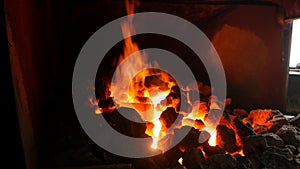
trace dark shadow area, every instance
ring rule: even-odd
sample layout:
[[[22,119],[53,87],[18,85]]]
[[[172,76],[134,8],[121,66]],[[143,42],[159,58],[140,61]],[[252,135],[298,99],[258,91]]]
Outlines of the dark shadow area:
[[[2,152],[5,156],[3,160],[4,161],[3,166],[9,166],[12,168],[16,168],[21,169],[25,168],[22,144],[21,140],[17,113],[16,109],[14,92],[12,79],[11,76],[11,68],[9,55],[8,50],[8,44],[6,32],[5,18],[4,13],[3,1],[1,0],[0,3],[0,59],[0,63],[1,93],[2,98],[1,101],[1,109],[3,110],[5,122],[6,127],[4,128],[11,137],[5,137],[4,145],[8,144],[10,148],[6,147],[7,151]],[[13,163],[10,162],[13,161]]]

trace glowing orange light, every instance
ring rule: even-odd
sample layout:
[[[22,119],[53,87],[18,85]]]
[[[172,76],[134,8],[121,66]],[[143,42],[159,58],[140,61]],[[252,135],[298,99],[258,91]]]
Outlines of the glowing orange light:
[[[211,136],[208,142],[210,146],[216,146],[216,137],[217,133],[214,131],[212,133],[211,131]]]
[[[207,131],[210,135],[210,137],[208,141],[208,142],[210,146],[216,146],[216,140],[217,134],[215,129],[212,129],[208,127],[208,124],[203,130]]]
[[[159,103],[167,96],[164,92],[161,92],[158,90],[159,91],[151,92],[150,95],[150,100],[152,101],[154,108],[154,117],[156,120],[154,122],[154,126],[152,130],[153,136],[153,141],[151,147],[151,148],[156,149],[157,149],[159,140],[160,138],[161,133],[160,133],[162,126],[162,125],[158,118],[159,118],[162,112],[158,111],[157,110],[156,108]],[[153,96],[151,96],[151,95],[155,95]]]
[[[240,150],[240,151],[236,153],[242,155],[240,156],[245,156],[243,152],[243,150]]]
[[[133,15],[131,15],[128,20],[121,23],[121,27],[124,38],[124,45],[123,54],[119,56],[117,60],[114,61],[114,66],[117,66],[114,77],[109,87],[110,89],[110,97],[112,97],[116,104],[116,106],[107,109],[98,107],[98,100],[89,99],[90,104],[96,107],[95,111],[96,115],[106,111],[114,110],[117,106],[134,108],[140,115],[143,120],[146,121],[146,134],[152,137],[152,144],[147,148],[159,149],[164,152],[164,139],[166,135],[166,126],[159,118],[164,110],[166,110],[169,105],[175,107],[181,100],[177,98],[173,99],[170,94],[172,87],[179,86],[173,78],[168,73],[163,70],[160,71],[158,63],[151,63],[147,61],[147,57],[145,53],[141,53],[137,44],[133,42],[131,36],[135,33],[135,29],[132,23]],[[206,131],[211,135],[207,143],[211,146],[217,146],[217,141],[216,122],[207,118],[210,109],[220,110],[220,106],[217,98],[212,98],[216,100],[211,101],[210,107],[206,104],[208,102],[191,100],[189,90],[198,90],[198,84],[180,88],[181,92],[185,93],[188,103],[192,105],[191,113],[187,112],[183,113],[179,111],[183,118],[183,120],[178,125],[195,127],[194,128],[200,131]],[[127,14],[132,14],[134,13],[134,2],[126,0],[126,6]],[[237,146],[242,147],[241,140],[236,134],[237,140]],[[238,154],[244,156],[243,151],[241,150],[234,153],[229,153],[233,155]],[[146,83],[148,77],[154,77],[153,82]],[[182,165],[183,158],[181,158],[177,161]],[[185,147],[180,147],[180,151],[184,152]],[[171,104],[169,98],[165,99],[168,95],[172,98]],[[206,157],[205,152],[201,150],[205,157]],[[129,86],[123,85],[125,84],[129,84]],[[130,55],[134,57],[127,57]]]
[[[182,165],[183,159],[182,157],[177,161]]]
[[[153,139],[152,143],[151,148],[156,149],[157,149],[158,145],[159,138],[160,134],[160,131],[162,126],[160,121],[158,120],[157,119],[154,123],[154,127],[152,131],[153,135],[153,136],[152,140]]]

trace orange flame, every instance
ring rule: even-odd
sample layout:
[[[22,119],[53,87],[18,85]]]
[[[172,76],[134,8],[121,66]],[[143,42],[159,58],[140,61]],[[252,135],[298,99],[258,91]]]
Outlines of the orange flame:
[[[234,156],[236,156],[238,154],[242,156],[245,156],[242,149],[238,151],[233,153],[226,152],[226,154],[230,154]]]
[[[177,161],[182,165],[183,162],[183,158],[182,157]]]
[[[113,96],[115,102],[120,106],[135,108],[137,111],[141,111],[140,114],[144,120],[152,121],[154,125],[149,125],[148,124],[146,133],[150,135],[153,139],[152,148],[156,149],[158,146],[158,142],[162,136],[161,131],[162,125],[158,118],[159,118],[163,110],[159,108],[160,102],[168,95],[169,91],[161,91],[157,89],[150,90],[146,90],[143,82],[145,77],[153,74],[154,73],[145,69],[146,68],[154,67],[158,68],[158,64],[156,62],[152,67],[151,63],[147,63],[147,57],[145,53],[141,53],[137,44],[133,42],[131,36],[136,31],[132,23],[133,17],[134,9],[135,2],[126,0],[126,9],[128,16],[128,20],[121,23],[121,27],[123,35],[126,39],[123,41],[125,42],[123,52],[124,52],[115,63],[116,66],[118,66],[115,73],[115,77],[111,85],[111,96]],[[150,100],[142,102],[136,98],[147,98]],[[149,106],[145,104],[152,104],[153,110],[148,108]],[[164,79],[165,77],[163,73],[161,73],[161,78]],[[124,84],[129,84],[129,86],[125,86]],[[131,58],[127,56],[132,55]],[[152,128],[150,129],[148,127]]]
[[[99,100],[97,99],[98,100],[93,100],[93,98],[91,97],[88,98],[90,105],[93,105],[91,106],[95,107],[95,113],[97,114],[101,114],[102,113],[102,109],[98,107],[98,104]]]
[[[129,84],[134,77],[138,71],[142,70],[146,67],[151,66],[147,62],[147,56],[141,53],[137,44],[132,41],[132,35],[136,31],[132,23],[133,19],[133,15],[129,15],[134,13],[134,1],[128,2],[130,1],[126,0],[126,9],[128,16],[128,20],[121,23],[121,27],[122,33],[125,38],[124,43],[123,55],[120,56],[119,59],[115,61],[114,66],[118,66],[115,73],[115,77],[111,85],[111,96],[113,96],[115,102],[121,106],[125,106],[123,102],[129,103],[134,101],[128,93],[128,88],[125,84]],[[125,63],[121,64],[126,58],[129,59]],[[132,54],[134,53],[133,57],[127,57]]]
[[[209,134],[211,134],[211,137],[210,137],[208,142],[210,146],[216,146],[216,138],[217,134],[216,131],[213,131]]]
[[[154,127],[152,131],[153,135],[153,142],[151,146],[153,149],[157,149],[158,145],[158,143],[160,136],[161,133],[160,133],[162,126],[162,125],[159,119],[158,119],[160,116],[162,112],[158,111],[157,110],[156,108],[159,103],[168,95],[162,92],[158,91],[158,94],[154,96],[150,96],[150,100],[152,101],[154,108],[154,116],[155,120],[154,123]]]
[[[158,145],[159,138],[160,134],[160,131],[162,126],[160,121],[159,120],[155,120],[157,121],[154,121],[154,127],[152,131],[153,133],[153,141],[151,147],[151,148],[156,149],[157,149]]]
[[[172,87],[176,85],[176,81],[166,72],[160,70],[157,63],[148,63],[146,54],[140,52],[137,43],[133,42],[131,37],[134,33],[135,29],[132,23],[133,19],[134,9],[135,1],[130,1],[126,0],[126,11],[128,15],[128,20],[121,23],[122,33],[125,39],[123,53],[113,64],[117,67],[116,69],[114,77],[110,86],[111,96],[119,107],[129,107],[135,109],[147,123],[145,133],[152,137],[152,144],[148,146],[154,149],[165,150],[160,141],[166,136],[164,125],[159,119],[163,111],[169,106],[173,106],[178,103],[174,100],[168,105],[163,105],[166,103],[162,103],[170,93]],[[220,110],[226,103],[220,104],[216,97],[212,97],[211,103],[209,109],[206,102],[194,101],[190,99],[189,91],[192,90],[202,91],[202,93],[210,93],[210,91],[201,84],[202,90],[199,89],[197,85],[192,85],[192,84],[185,89],[180,89],[186,92],[187,103],[192,104],[192,112],[189,114],[184,114],[184,118],[182,121],[181,125],[186,125],[194,127],[195,129],[207,131],[211,135],[208,141],[210,146],[216,146],[217,134],[214,122],[204,118],[208,116],[209,110],[216,109]],[[155,76],[156,83],[162,83],[162,86],[156,84],[156,85],[150,87],[145,85],[145,79],[149,76]],[[101,114],[104,109],[98,108],[98,100],[93,100],[89,97],[90,104],[96,107],[95,114]],[[242,149],[241,150],[231,154],[240,154],[244,156]],[[177,161],[182,165],[182,157]],[[240,140],[237,136],[238,143],[241,144]],[[123,85],[125,84],[129,84],[129,86]],[[197,125],[196,122],[200,122]]]

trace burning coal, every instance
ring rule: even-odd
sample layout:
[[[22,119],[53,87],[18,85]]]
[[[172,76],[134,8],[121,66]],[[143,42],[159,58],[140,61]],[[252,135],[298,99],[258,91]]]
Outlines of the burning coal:
[[[286,165],[292,168],[299,165],[298,149],[294,150],[291,146],[300,148],[299,129],[289,126],[290,122],[286,119],[284,115],[278,111],[270,110],[254,110],[249,113],[242,109],[234,109],[231,105],[231,99],[220,100],[215,96],[210,95],[212,90],[209,86],[199,82],[183,86],[170,75],[167,70],[161,70],[158,63],[148,63],[146,54],[139,51],[138,45],[134,42],[130,36],[135,31],[132,25],[132,15],[130,15],[126,22],[120,23],[124,37],[126,37],[123,52],[113,64],[117,67],[111,84],[107,87],[110,92],[109,97],[91,103],[97,106],[95,113],[99,114],[102,113],[114,128],[124,134],[135,137],[151,137],[153,142],[144,149],[153,149],[161,151],[163,154],[158,165],[148,162],[156,168],[169,168],[183,165],[190,169],[199,168],[203,169],[210,168],[252,168],[257,164],[259,169],[263,166],[268,166],[275,169],[279,164],[274,164],[275,168],[267,162],[277,163],[272,158],[282,159]],[[188,127],[191,127],[190,132],[180,143],[170,150],[166,151],[166,149],[179,134]],[[134,118],[143,123],[129,122],[133,118],[129,117],[129,119],[119,118],[118,110],[125,108],[131,111]],[[128,15],[134,13],[134,3],[126,2],[126,7]],[[208,114],[223,114],[221,121],[212,118],[208,118]],[[284,137],[291,134],[292,142]],[[207,137],[200,138],[200,133]],[[224,107],[225,112],[220,112]],[[200,144],[199,139],[203,139]],[[260,160],[259,156],[263,156]]]
[[[148,63],[146,54],[140,52],[137,44],[132,40],[131,36],[135,30],[132,24],[133,17],[134,9],[134,1],[126,1],[126,10],[128,15],[128,20],[121,23],[122,32],[124,37],[127,37],[124,44],[123,55],[119,56],[117,60],[113,63],[117,67],[112,81],[109,87],[110,97],[105,100],[97,101],[91,104],[100,106],[94,111],[98,114],[105,112],[111,112],[118,108],[123,107],[131,108],[135,110],[143,120],[147,123],[145,133],[153,138],[153,144],[148,146],[154,149],[164,150],[165,145],[161,140],[165,140],[165,136],[175,133],[166,133],[167,129],[173,124],[176,119],[181,119],[175,126],[174,129],[179,129],[183,126],[189,126],[201,131],[207,131],[210,135],[208,142],[211,146],[217,145],[217,133],[214,126],[217,122],[206,118],[210,110],[218,111],[224,106],[224,102],[219,100],[215,97],[210,97],[211,92],[211,88],[201,83],[191,84],[185,87],[181,86],[172,76],[168,74],[167,70],[161,70],[158,63]],[[202,95],[201,101],[198,96]],[[144,68],[151,67],[147,69]]]

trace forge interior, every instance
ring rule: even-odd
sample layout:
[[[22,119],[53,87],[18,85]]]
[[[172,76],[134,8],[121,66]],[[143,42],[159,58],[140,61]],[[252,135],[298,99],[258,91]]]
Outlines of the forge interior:
[[[0,5],[1,59],[0,63],[3,93],[8,93],[4,108],[13,120],[11,124],[15,134],[14,140],[16,151],[15,164],[17,168],[88,168],[102,169],[107,168],[144,168],[141,161],[119,160],[120,157],[109,154],[104,157],[102,149],[95,145],[82,129],[74,110],[72,96],[72,80],[75,63],[81,49],[88,39],[100,28],[106,24],[120,17],[127,15],[125,1],[121,0],[26,0],[3,0]],[[293,118],[300,114],[300,75],[289,75],[289,58],[291,42],[293,20],[300,18],[300,1],[296,0],[283,1],[279,0],[242,0],[238,1],[228,0],[140,0],[135,6],[135,13],[146,12],[161,12],[175,15],[185,19],[197,26],[204,33],[214,46],[222,62],[226,76],[227,90],[227,98],[231,98],[231,107],[245,110],[249,114],[251,110],[262,109],[279,110],[283,115]],[[132,40],[140,49],[159,48],[173,52],[189,66],[198,82],[205,86],[210,86],[210,80],[202,63],[187,45],[175,39],[163,35],[149,34],[132,36]],[[106,101],[110,96],[110,80],[116,68],[115,64],[121,57],[124,52],[125,39],[114,45],[106,55],[98,70],[96,79],[91,79],[91,85],[86,87],[93,89],[98,100]],[[300,144],[290,159],[297,169],[300,164]],[[191,164],[185,162],[187,168],[196,168],[207,169],[198,163],[194,159]],[[258,165],[253,163],[249,168],[257,169],[268,164],[263,163]],[[157,166],[153,168],[168,168],[184,167],[178,164],[170,167]],[[179,82],[184,86],[188,86],[189,82],[183,81]],[[237,165],[232,168],[242,169],[241,165]],[[293,125],[300,126],[298,121]],[[232,152],[241,151],[237,149]]]

